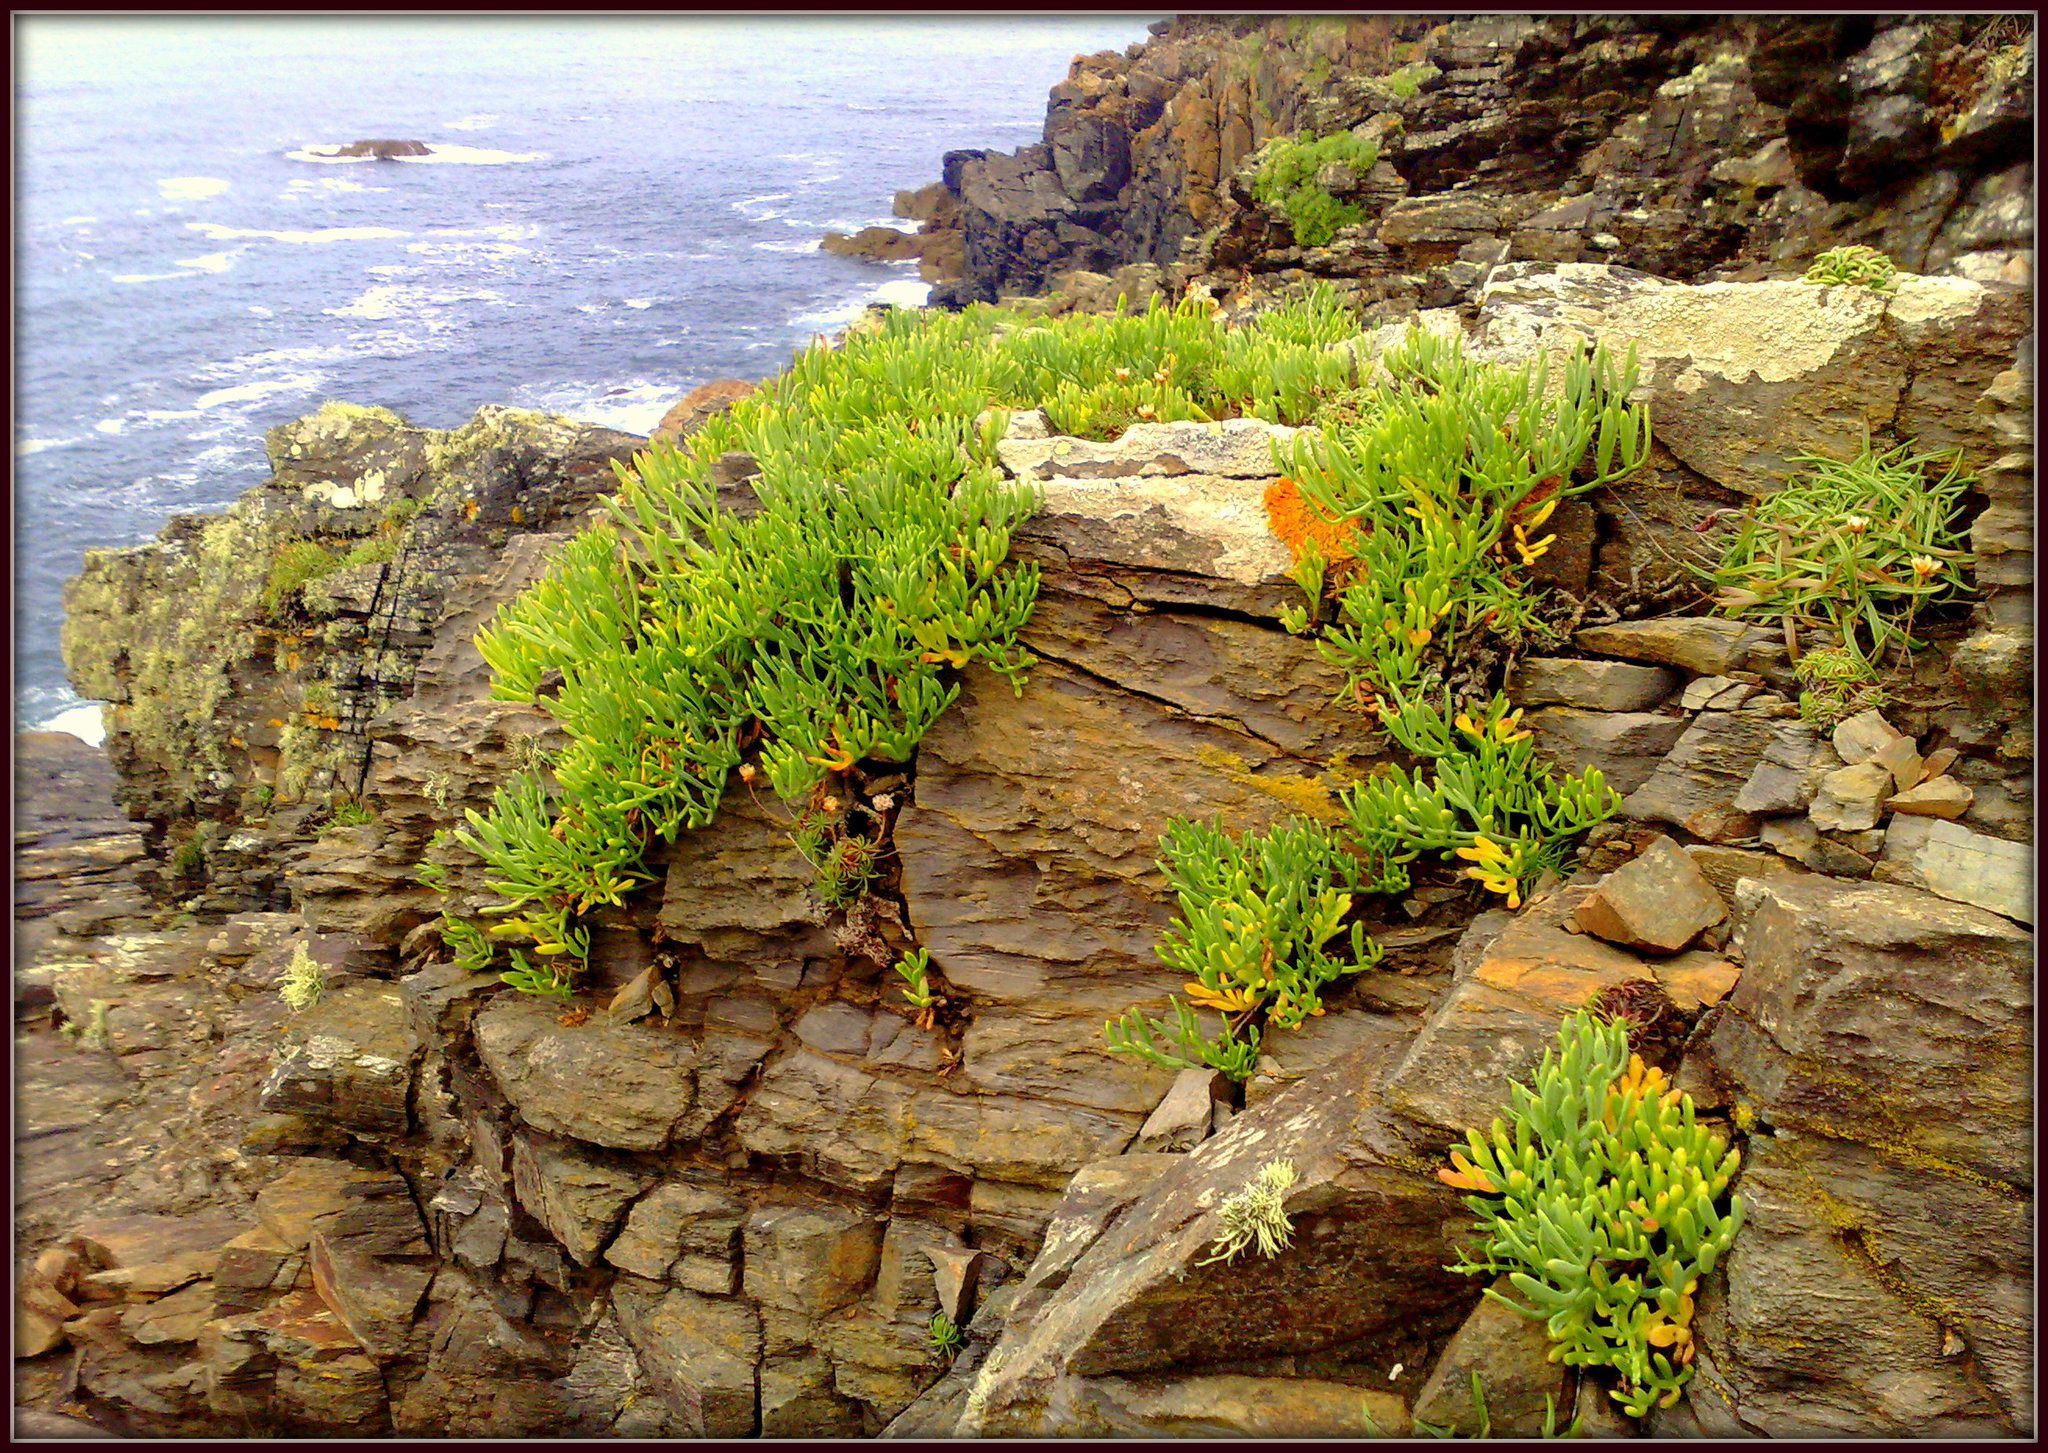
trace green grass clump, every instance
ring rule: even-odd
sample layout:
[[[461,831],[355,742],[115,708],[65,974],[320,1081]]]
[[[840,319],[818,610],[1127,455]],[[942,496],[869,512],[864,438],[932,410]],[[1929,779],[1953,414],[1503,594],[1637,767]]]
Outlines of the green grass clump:
[[[1318,139],[1277,140],[1270,144],[1253,184],[1254,197],[1262,204],[1281,208],[1288,217],[1298,245],[1313,247],[1327,244],[1339,228],[1365,220],[1363,209],[1335,198],[1317,180],[1320,170],[1330,163],[1346,164],[1362,179],[1378,161],[1378,145],[1345,131]]]
[[[342,566],[343,560],[315,541],[294,539],[277,547],[263,589],[263,603],[266,614],[273,619],[278,618],[304,585],[329,575]]]
[[[1801,280],[1808,283],[1820,285],[1860,285],[1882,294],[1896,292],[1898,271],[1892,260],[1882,252],[1866,246],[1851,245],[1828,249],[1817,256]]]
[[[394,533],[381,531],[362,540],[342,556],[336,568],[348,568],[369,564],[387,564],[395,558],[398,546],[398,536]]]
[[[1887,649],[1914,647],[1911,631],[1918,611],[1954,599],[1969,588],[1961,571],[1973,558],[1963,549],[1959,521],[1962,494],[1973,480],[1963,472],[1961,452],[1912,454],[1908,445],[1881,453],[1868,446],[1846,463],[1811,454],[1792,459],[1802,470],[1742,516],[1711,579],[1719,588],[1715,605],[1731,614],[1834,631],[1843,650],[1872,668]],[[1944,467],[1939,477],[1929,481],[1928,466]]]
[[[1494,1120],[1489,1135],[1473,1129],[1438,1178],[1466,1195],[1480,1238],[1451,1270],[1490,1277],[1504,1273],[1530,1306],[1488,1289],[1487,1295],[1525,1316],[1545,1322],[1553,1343],[1552,1358],[1569,1366],[1611,1368],[1621,1376],[1609,1395],[1633,1418],[1677,1402],[1692,1375],[1694,1307],[1699,1281],[1726,1255],[1743,1221],[1742,1198],[1727,1191],[1741,1158],[1719,1133],[1696,1121],[1693,1101],[1630,1051],[1625,1026],[1582,1010],[1567,1020],[1529,1085],[1513,1084],[1508,1118]]]
[[[1056,429],[1107,419],[1203,419],[1244,415],[1294,423],[1310,417],[1322,396],[1354,382],[1350,356],[1328,348],[1356,327],[1328,292],[1228,331],[1199,300],[1109,318],[1079,315],[1032,323],[988,307],[956,315],[892,314],[879,329],[800,353],[788,370],[676,447],[656,445],[621,467],[608,518],[564,547],[543,579],[503,610],[477,638],[500,699],[533,699],[544,674],[559,670],[562,684],[545,702],[572,740],[548,771],[516,775],[461,837],[488,865],[503,936],[532,936],[539,955],[582,957],[573,919],[647,881],[641,858],[649,842],[710,823],[734,768],[800,807],[794,827],[829,905],[844,905],[866,890],[880,845],[831,825],[830,784],[868,764],[902,764],[959,691],[959,672],[977,662],[1020,689],[1031,659],[1015,641],[1036,600],[1037,569],[1007,563],[1012,530],[1036,508],[1035,491],[1005,478],[995,457],[1008,409],[1042,404]],[[759,512],[741,520],[719,505],[710,465],[729,449],[754,457]]]

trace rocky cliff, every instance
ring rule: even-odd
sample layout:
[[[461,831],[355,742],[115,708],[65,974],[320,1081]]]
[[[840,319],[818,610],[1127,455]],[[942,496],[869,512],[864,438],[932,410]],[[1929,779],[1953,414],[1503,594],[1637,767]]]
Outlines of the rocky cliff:
[[[1202,279],[1226,297],[1329,278],[1368,311],[1470,304],[1494,266],[1513,261],[1606,261],[1677,280],[1783,276],[1835,244],[1874,244],[1908,269],[1984,279],[2030,275],[2033,31],[2019,16],[1749,17],[1592,16],[1175,17],[1127,52],[1080,57],[1050,95],[1042,141],[1013,153],[949,152],[941,181],[955,205],[926,226],[935,250],[962,257],[957,281],[940,285],[935,302],[1045,293],[1071,274],[1157,268],[1120,279],[1126,292]],[[1254,200],[1250,182],[1274,139],[1351,131],[1377,145],[1379,162],[1365,176],[1332,175],[1331,185],[1364,214],[1323,246],[1300,246],[1282,214]]]
[[[1557,597],[1557,643],[1516,660],[1505,684],[1545,757],[1626,794],[1570,864],[1510,904],[1452,864],[1418,863],[1407,891],[1362,900],[1384,959],[1325,991],[1327,1012],[1273,1038],[1245,1084],[1108,1052],[1103,1021],[1179,990],[1154,951],[1175,904],[1156,859],[1171,819],[1216,819],[1233,831],[1335,815],[1335,796],[1397,755],[1368,719],[1334,702],[1344,674],[1281,620],[1303,598],[1273,521],[1275,424],[1135,424],[1111,441],[1058,437],[1038,411],[1013,415],[996,456],[1044,497],[1012,548],[1042,571],[1024,696],[974,666],[910,762],[861,786],[887,849],[872,897],[828,908],[774,810],[734,781],[714,824],[653,849],[651,885],[591,917],[591,965],[572,1000],[542,1001],[461,966],[432,924],[443,903],[483,903],[482,869],[442,835],[562,736],[545,699],[494,700],[474,635],[590,517],[634,437],[501,409],[448,432],[333,404],[271,434],[271,473],[226,514],[175,519],[155,544],[93,553],[69,593],[65,648],[77,689],[110,702],[107,754],[39,735],[17,743],[18,1405],[134,1436],[1358,1436],[1479,1423],[1468,1389],[1480,1373],[1496,1432],[1537,1433],[1549,1407],[1620,1436],[2013,1436],[2032,1432],[2032,310],[2022,285],[1906,267],[1895,289],[1690,279],[1655,243],[1551,258],[1518,241],[1555,198],[1532,156],[1455,193],[1439,170],[1394,179],[1492,207],[1487,260],[1452,286],[1468,238],[1346,239],[1359,329],[1336,347],[1365,371],[1412,325],[1510,366],[1589,340],[1636,352],[1655,442],[1640,470],[1557,508],[1536,573]],[[1639,22],[1175,22],[1134,57],[1084,63],[1055,99],[1064,137],[1016,185],[1100,207],[1096,238],[1164,238],[1182,224],[1136,196],[1166,135],[1214,135],[1199,248],[1257,235],[1279,287],[1313,273],[1230,188],[1258,140],[1357,109],[1456,134],[1412,160],[1567,130],[1578,157],[1663,114],[1634,202],[1721,184],[1684,136],[1702,118],[1795,160],[1826,153],[1825,127],[1739,89],[1894,41],[1848,22]],[[1569,1013],[1598,993],[1654,1007],[1642,1045],[1740,1152],[1747,1225],[1699,1289],[1685,1400],[1633,1421],[1451,1263],[1469,1220],[1437,1173],[1446,1148],[1499,1112]],[[1867,436],[1961,453],[1970,593],[1924,620],[1881,705],[1818,726],[1799,711],[1798,640],[1712,610],[1692,569],[1811,452],[1853,455]],[[1953,201],[2001,162],[2002,31],[1936,18],[1923,104],[1961,136]],[[1291,1248],[1214,1263],[1224,1204],[1283,1157]],[[914,941],[944,977],[934,1013],[908,1006],[888,965]],[[973,257],[975,191],[1003,159],[952,159],[947,174]],[[728,452],[715,475],[728,508],[753,509],[753,460]],[[1443,74],[1404,99],[1368,82],[1420,57]],[[1579,77],[1572,105],[1538,112],[1536,74]],[[1224,124],[1226,95],[1273,110],[1272,130]],[[1830,200],[1832,239],[1885,212]],[[1978,232],[1957,257],[2032,240]],[[958,1354],[933,1342],[935,1313],[962,1329]],[[687,430],[738,388],[677,411]]]

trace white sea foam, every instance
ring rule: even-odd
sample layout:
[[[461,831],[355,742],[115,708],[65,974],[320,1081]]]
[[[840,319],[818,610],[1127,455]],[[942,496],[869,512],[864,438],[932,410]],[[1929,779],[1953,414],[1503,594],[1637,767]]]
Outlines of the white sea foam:
[[[220,194],[230,189],[231,184],[226,180],[207,177],[178,177],[160,180],[156,183],[163,198],[168,201],[200,201]]]
[[[96,422],[94,426],[95,431],[105,434],[119,436],[125,428],[125,420],[121,418],[111,418]]]
[[[638,310],[650,309],[654,304],[654,300],[628,299],[623,301],[625,307]]]
[[[61,220],[60,226],[82,226],[96,224],[99,219],[93,216],[76,216]]]
[[[347,193],[383,192],[391,189],[382,187],[371,187],[364,183],[344,177],[296,178],[288,183],[284,195],[288,198],[294,198],[300,194],[320,192]]]
[[[274,310],[260,305],[251,305],[245,310],[252,315],[264,318],[271,318],[275,316]]]
[[[371,288],[347,305],[323,310],[326,315],[380,321],[403,320],[424,325],[431,331],[438,331],[454,325],[445,316],[446,309],[461,303],[481,303],[502,306],[514,306],[506,297],[492,290],[477,288],[435,288],[420,284],[380,284]]]
[[[687,389],[683,384],[636,378],[629,381],[597,383],[576,382],[530,391],[535,405],[580,421],[592,423],[639,435],[647,435]]]
[[[111,275],[110,281],[123,284],[138,284],[164,280],[187,279],[197,276],[197,272],[188,271],[168,274],[119,274]]]
[[[464,131],[475,131],[488,129],[502,118],[495,114],[481,114],[466,117],[445,123],[446,129]]]
[[[70,708],[39,724],[35,730],[72,734],[94,747],[103,746],[105,730],[101,704],[95,702]]]
[[[23,457],[31,456],[52,449],[65,447],[82,441],[83,435],[68,438],[56,439],[43,439],[31,438],[18,441],[15,447],[15,455]]]
[[[929,283],[911,280],[896,280],[878,286],[870,300],[903,308],[917,308],[925,306],[928,301],[931,288]]]
[[[250,402],[278,395],[302,395],[316,390],[322,380],[318,374],[302,374],[279,379],[259,381],[219,390],[202,395],[194,401],[199,410],[209,409],[228,404]]]
[[[429,228],[425,234],[430,237],[457,238],[473,238],[503,241],[517,241],[532,240],[540,235],[541,227],[537,224],[503,224],[479,228]]]
[[[211,240],[266,239],[286,243],[314,244],[331,242],[385,240],[404,238],[412,234],[384,227],[347,227],[303,231],[289,230],[239,229],[209,222],[189,222],[186,229],[200,232]]]
[[[233,264],[235,257],[245,249],[237,248],[231,250],[203,255],[197,258],[174,262],[175,266],[217,273],[226,272]]]
[[[784,241],[769,240],[752,243],[752,247],[757,250],[798,254],[815,252],[821,247],[822,238],[814,238]]]
[[[435,164],[496,165],[537,162],[549,159],[547,153],[514,153],[506,151],[449,144],[429,143],[429,155],[398,158],[403,162],[418,164]]]

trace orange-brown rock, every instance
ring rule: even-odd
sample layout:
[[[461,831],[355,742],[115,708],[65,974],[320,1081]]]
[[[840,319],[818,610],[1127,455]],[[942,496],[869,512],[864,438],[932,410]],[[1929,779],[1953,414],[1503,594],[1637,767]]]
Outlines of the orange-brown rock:
[[[729,408],[737,401],[755,392],[756,384],[737,379],[718,379],[698,386],[685,395],[663,415],[650,436],[655,441],[675,442],[693,433],[712,416]]]

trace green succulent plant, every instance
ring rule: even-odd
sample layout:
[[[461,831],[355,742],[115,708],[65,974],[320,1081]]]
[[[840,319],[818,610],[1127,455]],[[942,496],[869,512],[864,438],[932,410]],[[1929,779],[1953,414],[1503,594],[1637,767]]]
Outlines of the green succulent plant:
[[[1349,700],[1369,710],[1390,693],[1411,691],[1461,665],[1463,647],[1483,637],[1517,650],[1539,622],[1527,574],[1555,539],[1539,534],[1559,502],[1629,475],[1647,458],[1650,435],[1646,409],[1628,400],[1640,376],[1632,350],[1618,365],[1604,347],[1567,353],[1554,380],[1547,355],[1517,369],[1468,358],[1459,343],[1417,328],[1382,354],[1378,371],[1362,388],[1329,395],[1340,406],[1321,428],[1275,446],[1275,462],[1309,508],[1346,535],[1348,556],[1334,577],[1295,542],[1310,608],[1290,618],[1289,627],[1301,631],[1321,615],[1325,582],[1335,587],[1336,618],[1317,640],[1320,652],[1346,673]]]
[[[1879,293],[1888,294],[1896,291],[1898,270],[1893,261],[1881,251],[1862,245],[1847,245],[1828,249],[1817,256],[1801,280],[1807,283],[1821,285],[1860,285]]]
[[[1264,832],[1231,837],[1218,826],[1175,819],[1163,836],[1161,866],[1181,908],[1156,951],[1170,969],[1193,976],[1183,987],[1190,1004],[1171,998],[1173,1023],[1132,1010],[1104,1026],[1111,1050],[1134,1054],[1168,1068],[1211,1067],[1238,1081],[1252,1076],[1266,1030],[1291,1029],[1324,1012],[1319,991],[1338,977],[1373,967],[1382,953],[1356,922],[1344,929],[1360,867],[1328,827],[1297,817]],[[1221,1014],[1221,1030],[1206,1038],[1192,1005]]]
[[[1338,200],[1317,181],[1322,168],[1335,162],[1348,166],[1357,177],[1363,178],[1379,160],[1377,144],[1346,131],[1319,138],[1294,137],[1270,142],[1253,183],[1253,196],[1263,204],[1279,207],[1288,216],[1296,243],[1313,248],[1327,244],[1339,228],[1365,220],[1365,213],[1359,206]]]
[[[1610,1394],[1631,1417],[1677,1402],[1693,1373],[1693,1314],[1699,1283],[1726,1256],[1743,1222],[1743,1199],[1728,1190],[1741,1159],[1718,1132],[1696,1120],[1693,1102],[1629,1050],[1626,1027],[1583,1009],[1566,1020],[1528,1085],[1513,1084],[1508,1118],[1495,1118],[1488,1134],[1472,1129],[1439,1178],[1465,1195],[1480,1240],[1449,1270],[1507,1278],[1528,1306],[1488,1288],[1487,1294],[1523,1315],[1544,1321],[1553,1345],[1550,1357],[1569,1366],[1611,1368],[1620,1378]]]
[[[579,958],[573,919],[648,882],[647,845],[709,824],[735,768],[757,773],[787,802],[811,801],[862,764],[902,764],[960,691],[960,671],[985,668],[1020,690],[1032,659],[1016,641],[1037,597],[1037,567],[1009,561],[1011,532],[1036,509],[1036,491],[1005,479],[995,460],[1008,409],[1042,404],[1059,429],[1123,419],[1309,418],[1323,392],[1355,383],[1350,357],[1328,347],[1356,326],[1327,291],[1229,330],[1200,299],[1109,317],[1077,315],[1040,323],[983,307],[957,315],[891,314],[878,330],[800,353],[786,372],[708,423],[679,448],[656,445],[621,466],[605,520],[565,545],[536,584],[502,610],[477,638],[499,699],[540,701],[568,733],[568,747],[500,786],[488,812],[470,812],[459,839],[483,860],[508,933],[529,935],[542,959]],[[821,901],[845,907],[867,890],[882,845],[798,816],[791,832],[815,868]],[[755,459],[758,511],[742,519],[721,503],[711,466],[733,449]]]
[[[934,1349],[949,1362],[957,1356],[963,1344],[962,1330],[941,1310],[933,1314],[927,1329],[929,1339]]]

